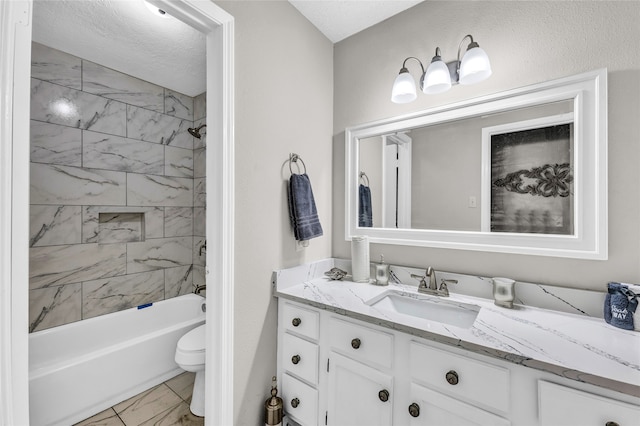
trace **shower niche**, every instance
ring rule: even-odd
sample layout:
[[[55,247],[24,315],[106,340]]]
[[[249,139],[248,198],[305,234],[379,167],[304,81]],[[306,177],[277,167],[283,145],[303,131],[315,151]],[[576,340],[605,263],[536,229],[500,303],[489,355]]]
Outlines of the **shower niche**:
[[[112,213],[99,213],[98,222],[98,242],[103,244],[121,242],[140,242],[145,240],[144,213],[131,213],[116,212]]]

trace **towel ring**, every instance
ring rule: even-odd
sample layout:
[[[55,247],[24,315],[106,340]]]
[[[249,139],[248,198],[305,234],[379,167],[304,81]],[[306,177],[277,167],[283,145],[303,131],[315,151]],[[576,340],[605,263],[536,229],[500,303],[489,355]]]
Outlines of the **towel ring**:
[[[306,166],[304,162],[301,157],[297,154],[293,153],[290,153],[289,160],[289,166],[291,174],[295,174],[294,173],[292,169],[292,163],[297,163],[298,160],[302,163],[304,172],[302,173],[306,175]]]
[[[369,181],[369,179],[365,172],[360,172],[359,177],[360,175],[360,178],[363,182],[368,188],[370,186]]]

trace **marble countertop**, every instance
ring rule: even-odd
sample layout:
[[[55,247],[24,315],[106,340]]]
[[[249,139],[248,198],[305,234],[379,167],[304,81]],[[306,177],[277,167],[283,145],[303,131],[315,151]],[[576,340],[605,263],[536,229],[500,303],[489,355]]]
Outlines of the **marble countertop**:
[[[457,293],[450,285],[450,298],[441,298],[417,293],[417,284],[391,283],[387,286],[331,280],[323,274],[334,266],[348,268],[348,262],[337,259],[329,259],[273,273],[274,295],[410,334],[558,375],[640,397],[640,332],[622,330],[605,323],[603,319],[518,304],[512,310],[495,306],[492,299]],[[430,298],[437,303],[477,305],[480,309],[472,327],[464,328],[449,325],[370,306],[372,300],[390,291],[414,298]],[[553,292],[543,289],[547,295]],[[469,277],[478,280],[483,278]]]

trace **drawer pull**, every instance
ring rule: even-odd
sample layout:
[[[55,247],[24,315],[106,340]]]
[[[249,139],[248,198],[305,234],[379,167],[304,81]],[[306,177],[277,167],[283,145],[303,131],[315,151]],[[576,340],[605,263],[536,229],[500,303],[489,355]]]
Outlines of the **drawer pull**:
[[[447,382],[451,385],[455,385],[458,384],[459,380],[459,379],[458,375],[456,371],[450,370],[452,371],[447,372],[445,377]]]
[[[295,398],[291,400],[291,405],[293,408],[297,408],[299,406],[300,402],[301,401],[297,398]]]
[[[297,365],[300,361],[301,360],[300,355],[295,354],[291,359],[291,362],[295,365]]]
[[[389,398],[389,391],[385,389],[381,390],[380,390],[378,395],[381,402],[387,402]]]
[[[612,421],[609,421],[605,423],[605,426],[618,426],[620,425],[616,422]]]
[[[415,418],[416,416],[417,418],[420,414],[420,408],[418,404],[416,403],[412,403],[408,408],[410,415]]]
[[[359,338],[355,338],[351,341],[351,345],[353,349],[357,349],[360,348],[361,344],[361,340]]]
[[[292,323],[292,324],[294,327],[298,327],[301,323],[301,319],[296,317],[297,318],[293,318]]]

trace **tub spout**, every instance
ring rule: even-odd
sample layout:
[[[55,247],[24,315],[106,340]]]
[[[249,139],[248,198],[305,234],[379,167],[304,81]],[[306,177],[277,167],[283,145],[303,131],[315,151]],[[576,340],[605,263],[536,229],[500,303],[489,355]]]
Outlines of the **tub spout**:
[[[197,286],[196,287],[194,291],[195,294],[199,294],[204,290],[206,290],[206,283],[205,285],[201,285]]]

